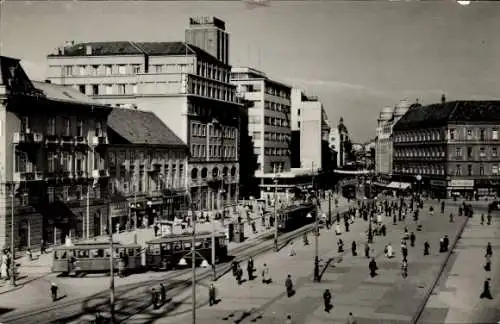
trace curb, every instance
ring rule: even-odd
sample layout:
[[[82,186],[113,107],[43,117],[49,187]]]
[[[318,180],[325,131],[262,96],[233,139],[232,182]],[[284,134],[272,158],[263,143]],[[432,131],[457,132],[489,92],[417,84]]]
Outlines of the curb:
[[[466,218],[462,225],[459,229],[451,247],[446,256],[444,261],[440,267],[437,275],[430,286],[427,290],[424,298],[417,309],[410,322],[410,324],[417,324],[420,318],[423,313],[426,306],[433,292],[440,280],[452,254],[466,227],[470,218],[471,217],[461,216]]]

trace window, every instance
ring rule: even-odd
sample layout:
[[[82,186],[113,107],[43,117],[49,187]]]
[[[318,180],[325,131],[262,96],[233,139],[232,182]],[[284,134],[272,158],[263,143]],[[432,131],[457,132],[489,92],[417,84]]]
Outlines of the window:
[[[480,140],[483,141],[485,140],[485,129],[480,129]]]
[[[112,65],[105,65],[105,75],[111,75],[112,73]]]
[[[482,163],[479,168],[479,174],[480,176],[484,176],[484,166]]]
[[[93,85],[92,86],[92,95],[99,95],[99,85],[95,84]]]
[[[492,129],[492,139],[494,140],[498,140],[498,130],[496,129]]]
[[[162,65],[154,65],[155,72],[158,73],[162,73]]]
[[[103,86],[105,87],[105,94],[107,95],[111,95],[113,94],[113,90],[112,85],[108,84]]]
[[[57,156],[55,152],[48,152],[48,172],[55,172],[56,170],[56,168]]]
[[[26,133],[29,128],[29,120],[28,116],[21,116],[20,119],[20,131],[24,133]]]
[[[473,137],[473,133],[471,129],[467,129],[467,140],[471,140]]]
[[[497,164],[493,164],[495,165],[492,165],[492,174],[493,174],[497,175],[498,173],[498,171],[499,169]]]
[[[118,94],[125,94],[125,84],[119,84],[117,85],[118,87]]]
[[[456,176],[460,176],[461,174],[461,167],[460,165],[456,165],[456,169],[455,174]]]
[[[140,65],[136,64],[132,65],[132,72],[136,74],[139,73],[140,73]]]
[[[68,76],[72,76],[73,74],[73,66],[64,66],[64,75]]]
[[[138,86],[137,84],[133,84],[132,87],[132,92],[133,94],[137,94],[138,92]]]
[[[497,157],[498,155],[497,149],[498,148],[494,147],[492,149],[492,157]]]
[[[56,131],[56,118],[54,117],[50,117],[48,118],[47,129],[47,133],[50,135],[55,135]]]
[[[15,172],[29,172],[27,165],[28,162],[27,157],[27,153],[25,152],[16,150],[15,155]]]
[[[76,131],[76,136],[82,137],[83,135],[83,120],[79,119],[77,122]]]
[[[95,136],[102,136],[102,123],[100,121],[96,121],[95,126]]]
[[[64,123],[63,136],[70,136],[71,132],[71,128],[70,119],[68,118],[64,118]]]
[[[92,65],[90,68],[90,74],[94,76],[96,76],[98,71],[99,66],[97,65]]]
[[[480,150],[480,157],[485,157],[486,156],[485,152],[485,148],[481,147]]]
[[[79,91],[84,94],[86,93],[86,86],[84,85],[79,85],[78,88],[79,86]]]
[[[450,140],[455,140],[456,138],[456,131],[455,129],[451,129],[449,130]]]
[[[462,148],[458,147],[457,149],[456,147],[456,154],[455,154],[457,158],[462,157]]]
[[[120,65],[119,64],[118,69],[119,74],[123,75],[126,74],[126,65]]]
[[[472,176],[472,165],[469,164],[467,167],[468,176]]]
[[[48,187],[47,190],[47,194],[48,202],[50,203],[54,202],[54,187]]]
[[[467,158],[469,158],[469,159],[473,157],[473,149],[472,147],[468,147],[467,150]]]
[[[83,76],[86,75],[86,66],[79,66],[79,75]]]

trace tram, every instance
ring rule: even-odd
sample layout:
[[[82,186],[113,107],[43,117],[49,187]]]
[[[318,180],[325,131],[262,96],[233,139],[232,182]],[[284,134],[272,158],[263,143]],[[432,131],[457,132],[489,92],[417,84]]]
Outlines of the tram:
[[[292,231],[306,225],[314,222],[315,220],[314,205],[311,203],[306,203],[300,205],[288,207],[283,209],[278,212],[278,230],[281,232],[287,232]],[[312,217],[307,217],[310,212]]]
[[[92,242],[86,242],[76,243],[71,246],[60,246],[54,248],[53,253],[52,272],[61,273],[65,275],[72,273],[106,273],[110,271],[110,246],[109,242],[90,241]],[[125,245],[118,243],[114,243],[113,252],[114,270],[118,270],[120,261],[123,263],[128,272],[135,272],[142,269],[141,246],[135,244],[129,245]]]
[[[146,242],[146,261],[148,269],[155,270],[169,270],[177,267],[182,258],[186,261],[186,265],[191,264],[191,259],[192,233],[185,233],[181,234],[171,234]],[[198,232],[195,237],[195,251],[210,263],[211,259],[212,237],[212,232]],[[215,233],[215,251],[216,263],[227,261],[228,255],[227,241],[225,233]],[[202,263],[203,259],[198,256],[196,260],[197,265]]]

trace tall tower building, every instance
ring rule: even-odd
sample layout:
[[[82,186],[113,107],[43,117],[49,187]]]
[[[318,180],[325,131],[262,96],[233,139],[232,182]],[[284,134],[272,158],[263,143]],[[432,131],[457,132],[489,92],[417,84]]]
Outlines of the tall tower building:
[[[189,28],[186,29],[185,34],[185,41],[202,49],[218,59],[225,64],[229,64],[229,35],[225,29],[225,22],[215,17],[200,17],[198,18],[190,18],[189,23]]]

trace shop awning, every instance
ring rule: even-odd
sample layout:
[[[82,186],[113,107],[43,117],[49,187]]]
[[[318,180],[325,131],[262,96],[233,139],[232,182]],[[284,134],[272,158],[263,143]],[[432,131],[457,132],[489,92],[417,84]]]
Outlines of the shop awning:
[[[400,189],[405,190],[411,187],[411,185],[410,183],[400,182],[391,182],[385,187],[393,189]]]

